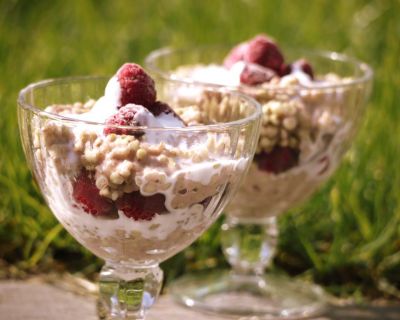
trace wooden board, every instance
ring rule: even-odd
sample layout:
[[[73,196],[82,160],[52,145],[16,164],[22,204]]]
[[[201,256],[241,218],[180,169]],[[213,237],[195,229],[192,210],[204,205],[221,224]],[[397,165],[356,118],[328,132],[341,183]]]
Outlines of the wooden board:
[[[56,285],[47,283],[37,279],[32,279],[28,281],[18,281],[12,280],[0,281],[0,320],[7,320],[97,320],[95,305],[96,301],[95,296],[89,293],[85,294],[70,290],[70,286],[66,285],[67,282],[60,282]],[[368,320],[372,319],[387,320],[391,320],[400,319],[400,305],[396,305],[385,303],[384,304],[371,306],[358,306],[332,307],[328,312],[326,316],[318,318],[318,320]],[[172,300],[168,295],[163,295],[148,314],[147,320],[222,320],[227,318],[206,314],[199,313],[176,304]]]

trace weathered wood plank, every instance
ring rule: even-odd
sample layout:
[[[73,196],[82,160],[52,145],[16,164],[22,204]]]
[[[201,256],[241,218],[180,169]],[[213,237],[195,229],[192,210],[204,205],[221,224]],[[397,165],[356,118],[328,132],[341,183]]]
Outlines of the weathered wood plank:
[[[11,280],[7,281],[0,281],[0,320],[7,320],[97,320],[95,304],[96,300],[92,294],[82,295],[70,292],[63,284],[55,286],[41,281],[29,280],[31,281],[18,281]],[[326,316],[314,320],[370,320],[374,319],[385,320],[391,320],[400,319],[400,305],[391,305],[386,304],[378,306],[366,306],[362,307],[358,306],[332,307]],[[219,317],[214,315],[204,314],[182,307],[174,303],[169,295],[165,295],[160,298],[158,302],[148,314],[148,320],[158,320],[162,319],[175,320],[222,320],[227,318]]]

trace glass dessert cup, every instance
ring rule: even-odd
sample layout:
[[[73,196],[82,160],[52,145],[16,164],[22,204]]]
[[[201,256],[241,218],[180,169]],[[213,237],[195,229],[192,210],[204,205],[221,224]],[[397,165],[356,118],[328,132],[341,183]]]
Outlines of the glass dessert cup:
[[[333,52],[320,52],[296,50],[288,50],[288,58],[305,58],[319,74],[326,75],[314,81],[303,83],[291,75],[253,86],[241,84],[232,67],[230,75],[221,65],[230,48],[221,46],[176,49],[166,48],[154,51],[146,58],[146,67],[152,72],[166,78],[177,79],[191,83],[210,83],[244,93],[256,99],[262,106],[263,111],[261,132],[255,157],[246,176],[237,193],[224,211],[226,218],[221,230],[221,243],[224,254],[233,269],[229,272],[193,277],[186,276],[176,282],[171,289],[176,300],[190,307],[223,314],[271,319],[284,319],[316,316],[324,311],[327,303],[326,295],[320,287],[265,272],[273,258],[278,238],[277,217],[308,199],[322,183],[332,175],[350,144],[358,127],[370,92],[373,73],[369,66],[353,58]]]
[[[204,85],[189,85],[181,82],[160,79],[156,84],[159,99],[173,106],[178,106],[182,113],[194,103],[202,103],[204,97],[196,96],[196,101],[177,101],[175,97],[177,90],[187,90],[216,97],[235,112],[222,118],[214,115],[213,120],[203,125],[179,128],[169,127],[136,127],[92,122],[48,110],[79,110],[74,113],[84,112],[92,107],[95,99],[101,96],[108,81],[107,77],[74,77],[42,81],[30,85],[20,92],[18,100],[18,117],[21,137],[26,158],[47,203],[58,220],[77,241],[97,256],[105,260],[105,265],[100,272],[98,313],[101,319],[144,319],[146,310],[154,303],[160,291],[163,275],[159,264],[189,245],[215,221],[231,197],[252,160],[259,132],[261,111],[259,104],[249,97]]]

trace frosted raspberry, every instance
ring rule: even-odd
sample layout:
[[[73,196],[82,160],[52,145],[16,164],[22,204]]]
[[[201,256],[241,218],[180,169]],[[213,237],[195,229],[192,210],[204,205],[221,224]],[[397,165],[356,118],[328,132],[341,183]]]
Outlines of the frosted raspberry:
[[[160,116],[162,114],[167,114],[171,115],[176,118],[176,120],[180,122],[183,125],[181,126],[186,126],[184,122],[180,116],[166,103],[160,101],[156,101],[155,103],[148,108],[151,113],[156,117]]]
[[[151,105],[148,109],[153,115],[157,117],[158,116],[162,113],[167,113],[165,114],[171,113],[175,113],[171,107],[166,103],[159,101],[157,101]]]
[[[268,153],[264,152],[255,156],[255,159],[258,164],[259,169],[272,173],[277,174],[286,171],[291,168],[298,164],[299,152],[298,150],[288,147],[276,146],[272,151]]]
[[[142,67],[137,64],[131,63],[126,63],[118,70],[117,75],[118,81],[120,85],[121,91],[120,102],[121,106],[131,103],[141,105],[146,107],[154,103],[156,99],[156,95],[155,84],[152,78],[144,71]]]
[[[120,198],[116,202],[117,209],[122,211],[127,217],[136,220],[146,220],[150,221],[156,214],[163,214],[168,212],[164,205],[165,201],[165,196],[161,194],[157,194],[150,196],[144,196],[138,191],[127,194],[125,194]]]
[[[279,76],[283,77],[284,76],[290,74],[292,70],[292,68],[290,64],[285,64],[285,63],[281,65],[279,72]]]
[[[88,171],[82,170],[73,185],[73,197],[77,203],[81,206],[84,211],[95,216],[103,216],[110,215],[116,212],[116,210],[112,202],[108,199],[104,197],[100,196],[99,191],[96,186],[94,179],[90,176]]]
[[[105,123],[106,125],[110,125],[104,128],[104,134],[108,134],[113,133],[121,135],[132,135],[139,136],[143,135],[143,132],[128,129],[113,127],[111,125],[128,126],[137,127],[142,125],[135,117],[138,111],[138,108],[142,108],[144,107],[133,105],[128,105],[120,108],[117,113],[108,118]]]
[[[242,84],[251,85],[257,85],[266,82],[270,81],[276,74],[273,70],[266,68],[262,67],[258,65],[248,63],[244,68],[241,74],[240,75],[240,81]]]
[[[318,164],[321,165],[322,165],[322,167],[318,173],[318,175],[322,175],[327,172],[330,166],[330,161],[329,159],[326,155],[324,156],[318,160]]]
[[[244,56],[247,50],[248,44],[246,43],[240,43],[240,44],[234,47],[225,59],[224,62],[224,66],[227,68],[231,68],[236,62],[244,60]]]
[[[314,76],[313,70],[309,62],[305,59],[300,59],[291,64],[291,69],[292,71],[298,69],[296,70],[300,70],[309,75],[313,80]]]
[[[261,65],[262,66],[273,70],[279,72],[284,60],[283,56],[279,49],[273,40],[265,35],[258,35],[249,41],[247,49],[244,55],[244,61]]]

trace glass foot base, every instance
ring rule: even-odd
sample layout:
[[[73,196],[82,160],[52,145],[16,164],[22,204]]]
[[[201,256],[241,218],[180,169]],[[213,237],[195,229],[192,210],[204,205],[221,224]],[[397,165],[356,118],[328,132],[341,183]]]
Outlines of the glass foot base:
[[[127,319],[135,320],[144,319],[146,311],[154,304],[160,292],[163,275],[162,271],[157,265],[149,266],[137,266],[119,263],[106,262],[100,273],[99,284],[99,299],[97,305],[97,311],[99,319],[110,320],[118,320]]]
[[[172,295],[176,301],[188,307],[202,311],[227,315],[244,316],[256,316],[261,319],[295,319],[312,317],[323,314],[326,304],[326,296],[320,287],[288,278],[275,275],[251,276],[236,275],[228,272],[224,273],[215,273],[204,276],[187,276],[178,280],[170,287]]]

